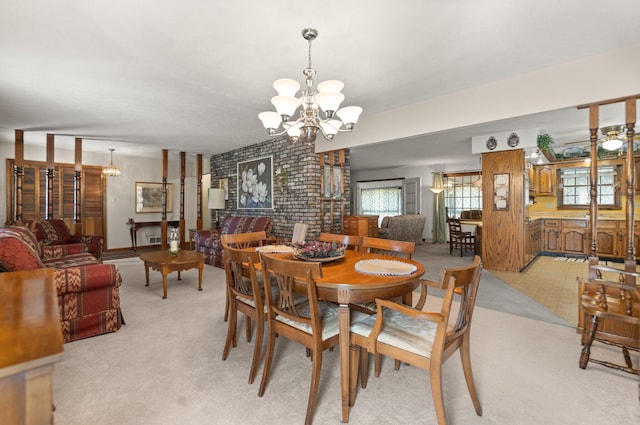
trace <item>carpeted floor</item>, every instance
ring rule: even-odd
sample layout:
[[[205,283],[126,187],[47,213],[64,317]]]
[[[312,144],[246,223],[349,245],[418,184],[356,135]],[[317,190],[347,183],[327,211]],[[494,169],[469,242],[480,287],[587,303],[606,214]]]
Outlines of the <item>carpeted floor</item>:
[[[552,257],[541,257],[523,273],[502,272],[483,270],[483,284],[479,293],[478,305],[496,310],[563,325],[577,324],[577,286],[575,281],[578,271],[573,272],[564,264],[552,263]],[[450,255],[447,244],[425,244],[417,245],[414,258],[426,265],[426,277],[432,280],[437,280],[440,267],[454,267],[470,262],[473,257],[469,254],[462,258],[456,255]],[[156,251],[159,247],[148,247],[135,250],[110,251],[103,254],[105,261],[139,257],[140,252]],[[572,264],[574,270],[581,266]]]
[[[65,425],[122,425],[278,424],[303,422],[308,394],[311,364],[300,345],[278,338],[272,376],[264,396],[257,397],[259,381],[249,386],[247,380],[253,345],[241,337],[225,362],[220,359],[228,324],[222,320],[225,294],[223,270],[205,266],[202,292],[197,291],[197,271],[184,271],[180,282],[173,273],[169,277],[168,299],[162,300],[162,280],[159,272],[150,271],[150,286],[144,286],[144,267],[138,258],[116,260],[124,280],[121,290],[122,308],[127,324],[117,332],[66,344],[63,360],[56,366],[54,381],[55,423]],[[580,346],[579,337],[572,327],[504,312],[480,305],[480,297],[494,307],[506,304],[533,304],[526,314],[539,314],[544,308],[490,275],[483,274],[472,331],[471,355],[484,416],[476,416],[468,394],[457,354],[444,365],[443,386],[446,413],[450,424],[488,424],[549,425],[584,424],[615,425],[637,423],[640,413],[636,377],[593,364],[583,371],[577,365]],[[349,419],[351,424],[434,424],[435,420],[427,373],[406,365],[394,372],[391,361],[386,361],[379,379],[371,375],[367,388],[359,391]],[[325,352],[315,424],[340,424],[339,352]],[[430,257],[443,267],[447,261],[470,261],[469,256],[458,260]],[[510,297],[509,303],[488,299],[501,294]],[[437,309],[438,298],[433,296],[426,309]],[[613,354],[609,348],[598,348],[597,352],[606,357]],[[429,273],[437,273],[436,265],[428,265]],[[241,336],[244,323],[241,317],[239,326]]]

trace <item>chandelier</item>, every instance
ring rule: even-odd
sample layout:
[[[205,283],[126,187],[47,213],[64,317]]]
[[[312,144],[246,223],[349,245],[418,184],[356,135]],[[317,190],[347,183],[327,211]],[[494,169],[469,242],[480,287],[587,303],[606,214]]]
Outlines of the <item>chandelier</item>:
[[[116,149],[110,148],[111,156],[111,161],[109,165],[104,167],[103,166],[102,173],[107,176],[112,177],[120,175],[121,171],[119,167],[115,166],[113,163],[113,151]]]
[[[286,133],[293,141],[302,140],[310,144],[314,142],[319,131],[329,142],[339,132],[351,132],[363,109],[357,106],[349,106],[338,109],[345,97],[341,92],[344,86],[343,82],[336,80],[328,80],[320,83],[314,89],[314,79],[316,72],[311,66],[311,43],[318,35],[317,29],[307,28],[302,30],[302,37],[308,41],[308,66],[302,71],[306,78],[306,88],[302,92],[301,98],[295,96],[301,85],[293,79],[284,78],[276,80],[273,85],[278,94],[270,99],[276,111],[261,112],[258,116],[270,136],[278,136]],[[300,107],[299,118],[291,120]]]

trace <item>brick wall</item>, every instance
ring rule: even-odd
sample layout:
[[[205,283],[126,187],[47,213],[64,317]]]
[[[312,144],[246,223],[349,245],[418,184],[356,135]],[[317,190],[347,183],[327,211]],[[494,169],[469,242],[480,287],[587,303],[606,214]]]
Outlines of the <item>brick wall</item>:
[[[273,223],[273,230],[278,238],[291,238],[294,223],[301,222],[309,225],[308,239],[316,238],[321,230],[320,202],[321,172],[318,154],[314,153],[313,146],[303,143],[293,143],[286,138],[278,138],[213,156],[210,160],[211,176],[211,187],[218,187],[218,178],[229,177],[229,198],[226,202],[226,209],[220,212],[221,219],[227,215],[240,216],[271,216]],[[274,187],[271,193],[273,209],[238,209],[238,186],[237,163],[268,156],[273,156]],[[349,153],[347,149],[344,177],[345,181],[345,193],[343,199],[345,215],[349,215],[349,186],[350,182],[349,161]],[[334,202],[334,224],[333,233],[340,233],[339,202]],[[275,171],[279,168],[284,172],[288,181],[286,185],[279,187]],[[328,199],[324,204],[327,211],[325,218],[326,227],[331,221],[328,212]],[[211,211],[212,221],[214,221],[215,211]]]

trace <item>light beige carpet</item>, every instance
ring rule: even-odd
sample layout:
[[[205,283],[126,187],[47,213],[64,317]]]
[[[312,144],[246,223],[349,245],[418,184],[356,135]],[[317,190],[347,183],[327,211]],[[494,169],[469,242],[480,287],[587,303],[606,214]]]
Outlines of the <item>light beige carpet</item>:
[[[253,345],[242,337],[225,362],[220,359],[228,325],[222,319],[224,303],[224,272],[206,265],[202,292],[197,291],[197,271],[182,272],[183,280],[177,282],[175,273],[169,276],[168,299],[162,300],[161,274],[151,271],[151,286],[144,287],[144,268],[139,259],[117,260],[124,279],[121,294],[123,312],[127,325],[115,333],[66,344],[63,361],[56,366],[54,380],[55,424],[62,425],[267,424],[303,423],[308,395],[311,363],[300,346],[281,337],[277,342],[274,369],[264,397],[257,396],[261,368],[256,383],[248,386],[247,379]],[[450,424],[559,424],[631,424],[640,421],[637,378],[592,364],[584,371],[577,366],[580,347],[578,336],[573,328],[477,307],[472,330],[472,356],[475,375],[484,415],[477,417],[468,395],[457,354],[447,362],[443,371],[445,408]],[[404,365],[396,373],[391,361],[386,361],[380,378],[370,377],[368,388],[359,391],[355,406],[351,409],[350,424],[436,424],[426,372]],[[325,353],[315,424],[341,424],[338,350]],[[606,356],[613,355],[608,349],[598,349]],[[438,304],[436,297],[429,305]]]

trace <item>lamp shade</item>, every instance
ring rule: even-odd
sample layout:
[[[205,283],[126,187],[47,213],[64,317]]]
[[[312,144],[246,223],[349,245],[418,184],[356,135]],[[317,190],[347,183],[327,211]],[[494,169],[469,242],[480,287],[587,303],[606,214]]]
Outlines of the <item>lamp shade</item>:
[[[216,210],[225,208],[225,190],[220,188],[210,188],[209,191],[208,208],[211,209],[216,209]]]

